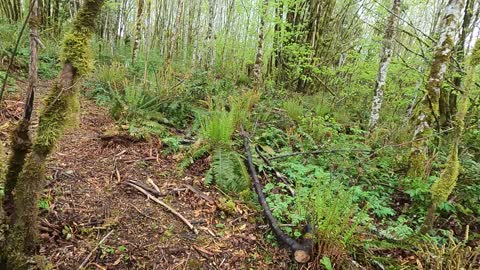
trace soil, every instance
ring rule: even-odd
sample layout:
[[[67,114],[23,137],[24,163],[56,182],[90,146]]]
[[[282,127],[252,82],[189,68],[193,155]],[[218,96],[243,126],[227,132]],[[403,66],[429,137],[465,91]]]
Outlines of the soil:
[[[107,110],[98,106],[86,98],[81,99],[80,127],[66,133],[48,162],[47,185],[39,205],[42,209],[41,220],[41,242],[39,253],[47,258],[53,269],[77,269],[86,258],[86,269],[296,269],[287,250],[276,247],[272,241],[267,241],[268,227],[264,223],[261,211],[223,194],[213,187],[202,186],[203,178],[201,171],[206,169],[204,158],[184,173],[177,170],[178,157],[162,155],[162,145],[160,140],[136,141],[118,137],[106,139],[102,136],[115,125]],[[0,141],[8,141],[8,133],[22,113],[22,97],[10,94],[6,100],[7,107],[0,117]],[[198,230],[198,234],[189,229],[179,218],[135,189],[124,183],[130,180],[140,182],[154,189],[156,185],[165,196],[159,198],[184,216]],[[35,111],[38,111],[39,101],[47,90],[49,82],[41,82]],[[18,81],[18,89],[24,88],[24,82]],[[198,192],[193,192],[187,185],[194,187]],[[234,204],[224,202],[230,199]]]

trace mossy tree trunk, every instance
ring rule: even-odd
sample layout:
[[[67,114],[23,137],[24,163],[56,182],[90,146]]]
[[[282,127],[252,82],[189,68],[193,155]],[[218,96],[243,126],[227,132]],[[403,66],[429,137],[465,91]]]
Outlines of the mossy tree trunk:
[[[430,138],[433,134],[435,129],[439,127],[439,101],[445,74],[455,45],[455,36],[462,19],[461,13],[464,7],[464,0],[449,0],[443,19],[443,27],[436,47],[433,61],[431,65],[430,72],[427,83],[425,96],[416,111],[415,118],[415,124],[414,137],[411,152],[409,159],[409,168],[408,175],[411,177],[425,177],[427,173],[426,167],[429,159],[428,146]]]
[[[6,233],[6,244],[2,245],[0,265],[2,269],[27,269],[26,258],[34,252],[36,246],[38,210],[36,204],[44,185],[45,171],[47,157],[52,153],[57,142],[62,136],[65,129],[71,125],[72,117],[78,109],[78,87],[76,87],[78,80],[92,69],[92,54],[90,50],[90,42],[96,19],[104,0],[85,0],[83,7],[77,14],[71,30],[66,35],[63,40],[61,56],[63,68],[58,78],[53,84],[45,101],[44,107],[41,111],[37,133],[33,143],[31,152],[26,158],[23,168],[18,176],[18,180],[14,188],[14,202],[12,211],[8,218],[9,227]]]
[[[29,73],[28,85],[23,117],[18,124],[12,135],[12,153],[9,160],[8,169],[5,186],[5,191],[4,208],[7,214],[10,215],[13,208],[13,190],[16,185],[18,176],[22,170],[25,160],[25,158],[29,152],[32,144],[29,132],[31,118],[33,111],[33,106],[34,98],[37,86],[38,76],[38,44],[39,40],[38,31],[39,23],[38,10],[39,12],[38,1],[34,0],[30,0],[31,13],[29,18],[30,36],[30,50]]]
[[[438,205],[446,201],[452,192],[456,184],[459,173],[460,165],[458,156],[459,146],[465,127],[465,117],[467,113],[468,105],[468,94],[471,89],[474,88],[476,80],[476,68],[480,63],[480,41],[477,41],[473,51],[466,64],[467,68],[466,70],[467,74],[465,78],[462,94],[458,103],[458,111],[455,118],[454,124],[453,138],[451,142],[450,151],[445,167],[442,171],[439,179],[431,186],[431,200],[421,232],[426,233],[432,228],[435,220],[435,212]]]

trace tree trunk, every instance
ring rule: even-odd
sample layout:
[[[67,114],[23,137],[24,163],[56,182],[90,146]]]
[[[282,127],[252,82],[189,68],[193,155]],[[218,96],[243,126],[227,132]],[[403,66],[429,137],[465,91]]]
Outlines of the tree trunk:
[[[449,72],[453,78],[453,88],[449,91],[442,91],[439,103],[439,116],[440,126],[445,128],[451,126],[457,110],[457,96],[462,86],[462,76],[458,75],[458,74],[463,72],[464,67],[465,49],[465,45],[470,31],[469,31],[474,9],[474,1],[466,0],[466,4],[463,13],[463,18],[464,18],[460,32],[459,38],[454,51],[456,63],[455,65],[450,65],[450,70]]]
[[[38,213],[37,202],[43,188],[47,158],[53,151],[55,145],[61,137],[65,129],[71,125],[72,115],[78,108],[78,89],[75,85],[79,78],[87,74],[93,66],[91,57],[90,42],[94,28],[94,24],[104,0],[85,0],[83,7],[77,14],[71,31],[65,37],[62,46],[61,58],[63,65],[63,69],[58,79],[54,82],[41,113],[37,130],[31,153],[27,156],[15,187],[14,209],[8,219],[10,225],[5,238],[6,243],[2,245],[0,264],[0,269],[24,269],[28,267],[25,263],[27,256],[33,254],[36,246],[37,240]]]
[[[374,95],[371,107],[371,113],[369,121],[369,130],[372,131],[377,126],[380,116],[380,112],[382,105],[384,97],[384,93],[387,77],[390,60],[392,56],[393,50],[393,45],[396,29],[395,30],[400,12],[401,0],[394,0],[390,16],[388,20],[387,28],[385,33],[378,72],[374,91]]]
[[[253,72],[254,90],[258,90],[260,86],[262,79],[263,56],[264,31],[265,25],[265,17],[267,13],[268,9],[268,0],[264,0],[262,8],[262,12],[260,16],[260,20],[258,38],[258,42],[256,58],[255,63],[253,68]]]
[[[0,0],[1,8],[3,13],[9,22],[12,23],[18,22],[21,17],[21,1],[19,0]]]
[[[141,37],[142,23],[143,14],[144,0],[138,0],[138,5],[136,21],[136,26],[135,30],[133,47],[132,52],[132,64],[135,64],[138,55],[138,51],[140,46]]]
[[[459,173],[460,165],[458,154],[459,146],[465,127],[465,117],[467,113],[468,105],[468,92],[475,87],[476,77],[476,68],[480,63],[480,41],[477,41],[472,54],[467,61],[467,66],[465,82],[458,106],[458,111],[455,117],[454,125],[453,138],[450,145],[450,153],[446,162],[445,167],[442,171],[439,179],[431,186],[431,200],[424,223],[421,230],[422,233],[427,233],[433,226],[435,218],[435,212],[438,205],[446,201],[452,192],[456,184]]]
[[[177,13],[175,18],[175,22],[173,26],[171,39],[170,44],[170,46],[167,53],[166,62],[166,67],[169,67],[171,59],[175,50],[176,46],[176,42],[179,30],[180,25],[180,21],[182,17],[183,9],[183,0],[178,0],[177,5]]]
[[[437,44],[426,87],[426,94],[416,112],[415,119],[416,122],[411,152],[409,159],[409,168],[408,175],[411,177],[425,177],[427,173],[425,169],[428,159],[428,146],[429,138],[433,135],[434,129],[439,127],[439,100],[445,73],[454,48],[455,36],[458,30],[458,25],[462,18],[461,13],[465,4],[463,0],[449,0],[443,20],[443,27]]]

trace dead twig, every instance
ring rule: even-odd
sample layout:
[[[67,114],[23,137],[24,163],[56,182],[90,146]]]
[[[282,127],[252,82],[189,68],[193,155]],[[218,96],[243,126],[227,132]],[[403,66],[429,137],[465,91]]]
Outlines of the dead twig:
[[[198,190],[194,187],[190,185],[186,184],[184,186],[189,190],[191,191],[209,203],[214,203],[214,200],[200,191]]]
[[[371,150],[363,149],[332,149],[330,150],[318,150],[302,152],[296,152],[280,155],[275,156],[270,158],[270,160],[272,160],[290,157],[292,156],[303,155],[312,155],[324,153],[328,153],[347,152],[364,152],[368,153],[372,152]]]
[[[83,261],[78,268],[78,270],[81,270],[88,262],[94,251],[95,252],[102,243],[112,234],[114,230],[112,230],[104,236],[95,247],[87,256]]]
[[[267,157],[262,154],[258,144],[255,148],[255,149],[257,153],[266,164],[268,167],[267,169],[269,172],[277,181],[282,182],[286,185],[286,187],[292,196],[294,196],[296,192],[292,189],[290,180],[284,175],[278,172],[273,166],[271,162]]]
[[[126,184],[131,186],[138,190],[144,194],[150,199],[159,204],[168,210],[173,214],[176,216],[183,222],[196,234],[198,234],[198,230],[182,215],[174,209],[156,197],[154,196],[149,192],[141,187],[131,183],[132,182],[126,182]]]

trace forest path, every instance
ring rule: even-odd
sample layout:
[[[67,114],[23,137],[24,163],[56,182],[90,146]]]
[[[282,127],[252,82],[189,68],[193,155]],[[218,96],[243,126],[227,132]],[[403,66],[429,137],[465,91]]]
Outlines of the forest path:
[[[180,175],[176,169],[176,159],[161,155],[161,144],[157,139],[150,142],[134,142],[122,140],[102,140],[101,135],[115,125],[107,110],[82,96],[80,126],[66,133],[48,163],[47,185],[39,206],[42,210],[41,219],[41,240],[40,254],[46,256],[54,269],[77,269],[93,249],[93,253],[87,264],[87,269],[287,269],[290,260],[286,251],[275,248],[264,241],[265,227],[259,228],[254,222],[262,219],[261,215],[238,201],[228,207],[221,200],[224,196],[211,187],[200,192],[213,200],[209,202],[185,187],[186,183],[201,190],[201,174],[193,171]],[[175,216],[133,188],[124,184],[128,180],[139,181],[151,187],[150,180],[154,182],[166,196],[161,198],[193,223],[199,232],[198,236]],[[22,110],[21,96],[9,96],[7,102],[11,116],[20,117]],[[35,111],[48,88],[49,82],[41,82]],[[0,124],[13,127],[14,119],[3,118]],[[96,249],[100,240],[110,233],[104,243]],[[1,131],[2,140],[6,140],[6,130]],[[17,88],[24,89],[24,84],[20,81]]]

